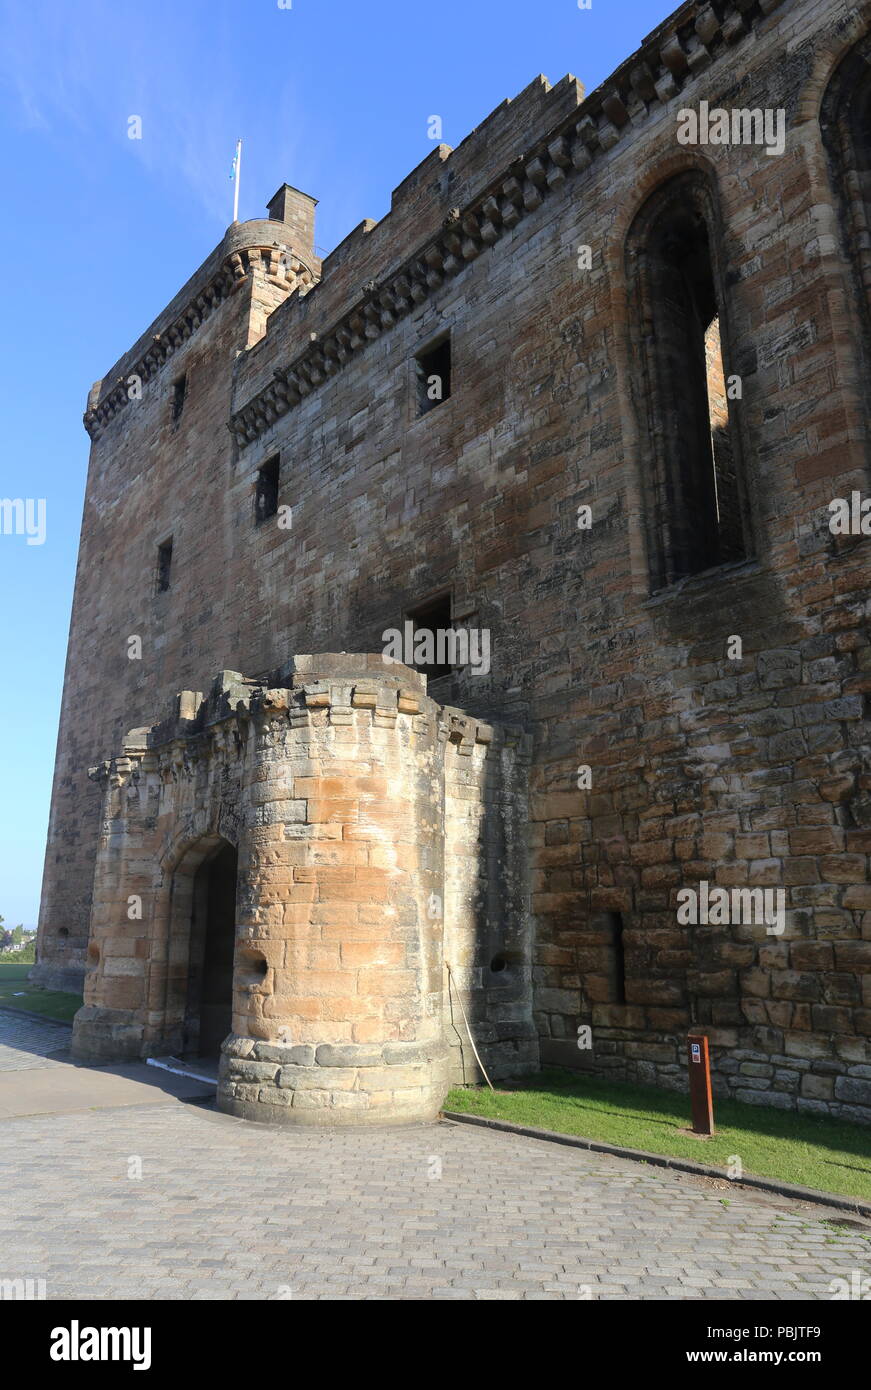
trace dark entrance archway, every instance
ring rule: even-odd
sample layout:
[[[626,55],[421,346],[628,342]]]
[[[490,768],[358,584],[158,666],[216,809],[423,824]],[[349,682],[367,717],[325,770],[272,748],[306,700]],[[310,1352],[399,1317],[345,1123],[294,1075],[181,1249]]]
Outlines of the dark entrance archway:
[[[184,1052],[190,1056],[214,1057],[218,1055],[222,1041],[231,1032],[237,866],[237,850],[223,840],[197,869],[193,882],[188,991],[184,1035]]]

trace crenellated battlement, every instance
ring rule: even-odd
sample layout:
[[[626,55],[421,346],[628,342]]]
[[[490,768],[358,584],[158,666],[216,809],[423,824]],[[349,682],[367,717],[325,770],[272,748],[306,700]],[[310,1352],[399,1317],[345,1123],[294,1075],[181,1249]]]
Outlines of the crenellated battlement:
[[[254,346],[238,373],[231,428],[240,447],[246,446],[358,352],[536,210],[544,200],[623,143],[726,54],[730,55],[762,25],[782,0],[726,0],[721,19],[711,4],[691,0],[661,25],[609,79],[586,97],[583,86],[569,73],[554,87],[541,75],[512,100],[504,101],[454,149],[440,144],[393,190],[390,213],[379,222],[364,220],[320,263],[308,241],[314,221],[299,209],[317,202],[284,185],[269,206],[275,220],[288,218],[299,244],[283,250],[274,236],[275,221],[234,224],[205,263],[128,353],[92,388],[83,422],[94,439],[127,403],[131,378],[147,384],[243,279],[259,273],[286,298],[271,314],[265,343]],[[304,325],[310,341],[281,367],[265,385],[260,379],[260,362],[274,354],[276,335],[298,338]],[[430,232],[409,257],[404,251],[410,235],[419,236],[429,223]],[[318,283],[321,294],[302,310],[302,301]]]
[[[691,101],[704,96],[722,58],[732,62],[736,53],[766,21],[782,0],[726,0],[722,20],[711,5],[691,0],[660,26],[610,78],[586,98],[583,86],[570,73],[554,87],[541,75],[513,100],[504,102],[454,150],[440,144],[393,192],[390,213],[380,223],[363,222],[325,260],[318,292],[305,303],[286,303],[271,316],[265,338],[240,361],[230,428],[243,449],[402,318],[416,310],[481,255],[490,250],[551,197],[575,188],[613,150],[616,154],[680,95]],[[410,233],[421,240],[409,256],[406,249]],[[269,363],[271,378],[263,382],[263,363]],[[276,357],[288,352],[289,359],[276,367]]]
[[[362,718],[376,727],[394,730],[400,717],[437,718],[440,742],[453,745],[460,754],[469,754],[476,747],[485,754],[509,747],[527,761],[531,751],[527,734],[520,727],[495,725],[454,708],[440,706],[426,695],[426,678],[409,667],[393,664],[387,669],[378,654],[297,656],[285,669],[291,670],[290,684],[272,686],[228,670],[217,675],[208,693],[184,691],[176,695],[172,714],[150,726],[129,731],[123,740],[121,754],[89,768],[88,778],[105,786],[142,771],[167,770],[179,766],[180,749],[187,765],[227,753],[230,729],[235,729],[247,739],[247,727],[261,728],[279,721],[297,729],[313,721],[344,728]],[[240,738],[235,751],[240,754],[244,742]],[[353,671],[369,671],[360,678]]]

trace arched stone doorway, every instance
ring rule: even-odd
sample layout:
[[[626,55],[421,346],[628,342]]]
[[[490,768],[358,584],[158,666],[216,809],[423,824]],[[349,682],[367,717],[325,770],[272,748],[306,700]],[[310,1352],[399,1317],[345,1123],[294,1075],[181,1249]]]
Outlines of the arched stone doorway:
[[[237,850],[226,841],[218,840],[192,872],[189,861],[176,870],[188,879],[190,911],[182,1051],[185,1056],[218,1057],[222,1041],[231,1032],[236,908]]]

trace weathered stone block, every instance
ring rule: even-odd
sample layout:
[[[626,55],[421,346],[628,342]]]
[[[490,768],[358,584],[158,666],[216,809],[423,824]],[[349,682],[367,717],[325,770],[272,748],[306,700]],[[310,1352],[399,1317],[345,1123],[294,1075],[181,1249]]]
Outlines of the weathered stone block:
[[[851,1077],[841,1077],[836,1078],[834,1082],[834,1092],[836,1099],[852,1104],[871,1108],[871,1082]]]
[[[354,1044],[339,1045],[321,1044],[316,1048],[316,1062],[319,1067],[376,1067],[382,1063],[382,1048],[365,1047]]]

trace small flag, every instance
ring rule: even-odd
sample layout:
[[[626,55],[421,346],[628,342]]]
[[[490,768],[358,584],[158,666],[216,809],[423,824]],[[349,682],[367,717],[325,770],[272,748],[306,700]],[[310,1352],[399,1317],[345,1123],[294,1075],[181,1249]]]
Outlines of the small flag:
[[[235,177],[237,164],[238,155],[238,150],[234,154],[231,169],[229,177],[232,181]]]

